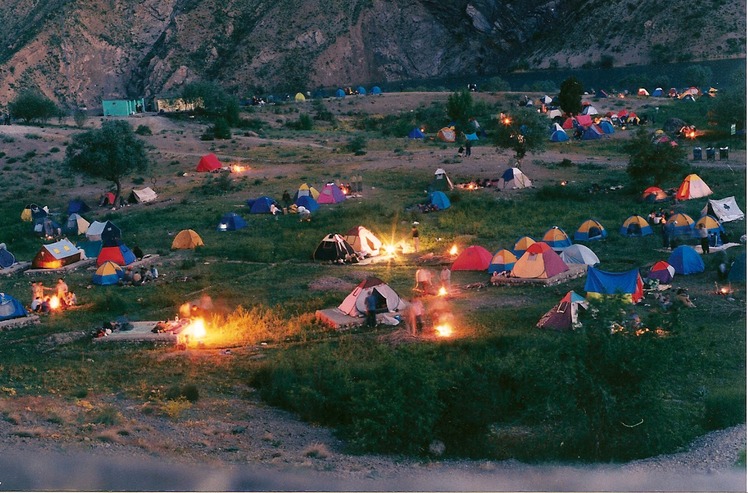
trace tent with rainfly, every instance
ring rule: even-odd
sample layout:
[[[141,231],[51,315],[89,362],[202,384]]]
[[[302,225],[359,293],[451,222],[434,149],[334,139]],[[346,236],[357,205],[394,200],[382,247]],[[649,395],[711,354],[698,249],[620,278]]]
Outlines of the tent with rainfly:
[[[459,254],[453,263],[450,270],[453,271],[486,271],[489,267],[493,256],[488,250],[481,246],[477,245],[473,245],[468,247]]]
[[[676,193],[676,199],[680,201],[704,197],[712,194],[713,193],[710,187],[696,174],[689,174],[683,180]]]
[[[556,226],[553,226],[545,233],[541,240],[542,242],[546,243],[554,250],[558,252],[572,245],[572,243],[567,234],[560,228]]]
[[[181,231],[175,236],[171,246],[171,250],[190,249],[194,249],[200,246],[204,246],[204,242],[197,232],[191,229],[186,229]]]
[[[98,267],[93,276],[92,281],[93,284],[106,286],[107,285],[116,285],[124,276],[124,272],[121,266],[112,261],[106,261]]]
[[[340,311],[349,316],[359,317],[366,314],[366,299],[371,289],[377,299],[376,308],[377,313],[388,312],[396,312],[405,308],[407,304],[394,289],[380,279],[372,276],[365,279],[359,283],[343,301],[338,307]]]
[[[701,214],[703,216],[710,214],[722,222],[729,222],[742,219],[744,218],[744,214],[738,205],[734,196],[731,196],[727,198],[716,200],[709,199],[707,205],[702,209]]]
[[[587,276],[584,289],[587,293],[587,298],[598,298],[607,295],[623,295],[625,300],[636,303],[643,298],[643,282],[641,277],[637,268],[623,272],[611,272],[603,271],[590,265],[587,270]]]
[[[334,204],[342,202],[346,199],[345,195],[339,187],[334,183],[327,183],[321,190],[319,195],[316,200],[320,204]]]
[[[674,267],[676,274],[687,275],[699,273],[704,271],[705,265],[699,253],[692,247],[688,245],[680,245],[673,250],[667,262]]]
[[[198,163],[196,170],[198,172],[212,172],[221,169],[223,165],[221,163],[216,155],[212,153],[202,156]]]
[[[224,214],[221,218],[217,227],[217,231],[234,231],[245,228],[247,225],[246,221],[238,214],[234,212]]]
[[[130,265],[137,260],[134,253],[123,243],[119,243],[115,245],[104,246],[99,253],[97,259],[97,265],[101,265],[105,262],[110,261],[122,266]]]
[[[357,253],[367,257],[379,255],[383,243],[370,230],[363,226],[359,225],[352,228],[347,232],[344,238],[353,249]]]
[[[37,205],[32,203],[26,205],[21,214],[21,220],[25,222],[30,222],[40,217],[45,217],[48,213],[45,207],[40,207]]]
[[[339,263],[353,263],[358,262],[358,257],[352,246],[340,234],[332,233],[325,236],[318,245],[312,256],[315,261],[327,261]]]
[[[525,236],[518,239],[513,246],[512,251],[517,258],[521,257],[529,247],[531,245],[537,242],[532,238],[528,236]]]
[[[520,189],[525,188],[532,187],[532,182],[519,168],[513,167],[504,171],[504,172],[501,176],[502,188]]]
[[[541,242],[536,242],[529,246],[522,256],[516,262],[511,272],[511,276],[520,278],[531,279],[545,279],[554,277],[559,274],[569,270],[569,268],[560,257],[547,243]]]
[[[619,231],[621,235],[629,237],[640,237],[653,234],[652,228],[649,224],[646,219],[639,215],[631,215],[623,223]]]
[[[693,235],[695,224],[694,220],[688,215],[684,213],[676,213],[668,218],[664,227],[669,228],[670,233],[675,236],[689,236]]]
[[[607,237],[607,232],[601,223],[594,219],[588,219],[581,224],[579,228],[574,232],[574,241],[587,241],[603,239]]]
[[[655,263],[651,268],[647,277],[650,279],[654,279],[664,284],[669,284],[673,279],[676,273],[675,268],[666,261],[662,260]]]
[[[492,274],[498,272],[510,272],[514,266],[518,258],[510,251],[506,249],[501,249],[494,254],[488,267],[488,272]]]
[[[0,293],[0,321],[10,320],[17,318],[26,317],[28,313],[22,304],[12,296],[6,293]]]
[[[578,314],[580,308],[587,309],[589,305],[586,299],[572,290],[567,293],[562,299],[537,322],[536,326],[541,329],[565,330],[569,330],[578,326]]]
[[[564,262],[568,265],[578,264],[595,265],[600,263],[598,256],[589,248],[587,246],[580,244],[574,244],[562,250],[559,255]]]
[[[659,187],[655,186],[652,186],[645,189],[642,194],[641,198],[644,202],[653,203],[663,202],[668,200],[669,198],[666,192]]]

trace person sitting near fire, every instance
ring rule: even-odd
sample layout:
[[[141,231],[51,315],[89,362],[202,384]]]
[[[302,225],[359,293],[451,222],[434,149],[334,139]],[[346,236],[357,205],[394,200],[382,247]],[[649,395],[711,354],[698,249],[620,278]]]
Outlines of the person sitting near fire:
[[[36,296],[33,300],[30,306],[31,311],[33,312],[37,312],[41,311],[42,300],[41,296]]]
[[[695,305],[690,298],[688,292],[685,288],[679,288],[676,295],[677,299],[685,306],[694,309]]]
[[[75,293],[71,291],[69,291],[63,301],[64,306],[69,307],[75,306],[77,303],[77,297]]]
[[[44,313],[50,313],[51,309],[51,300],[49,296],[48,296],[43,299],[43,300],[40,306],[39,312]]]

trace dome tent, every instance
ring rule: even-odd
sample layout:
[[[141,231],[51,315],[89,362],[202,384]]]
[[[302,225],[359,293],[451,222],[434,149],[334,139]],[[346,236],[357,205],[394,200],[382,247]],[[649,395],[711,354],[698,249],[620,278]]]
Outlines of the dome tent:
[[[551,278],[561,273],[570,270],[560,257],[547,243],[541,242],[536,242],[529,246],[523,255],[516,262],[511,272],[512,277],[531,279],[544,279]]]
[[[238,214],[233,212],[224,214],[221,218],[217,227],[217,231],[233,231],[245,228],[247,225],[246,221]]]
[[[592,219],[588,219],[582,223],[574,234],[574,241],[586,241],[603,239],[607,237],[607,232],[603,226],[599,221]]]
[[[517,261],[517,257],[510,251],[505,249],[501,249],[494,254],[491,260],[487,271],[492,274],[496,272],[507,272],[511,271]]]
[[[201,237],[192,229],[186,229],[179,232],[175,237],[170,248],[173,250],[180,249],[194,249],[199,246],[204,246],[204,243]]]
[[[675,248],[672,252],[668,260],[668,263],[673,266],[677,274],[687,275],[699,273],[704,271],[705,267],[703,260],[693,247],[686,245],[682,245]]]
[[[118,284],[120,279],[124,278],[124,272],[121,266],[114,262],[110,261],[106,261],[98,267],[92,278],[92,283],[98,285],[113,285]]]
[[[619,231],[621,235],[629,237],[640,237],[653,234],[652,228],[647,221],[642,216],[636,215],[632,215],[624,221]]]
[[[493,257],[490,252],[483,247],[476,245],[471,245],[460,253],[453,263],[450,270],[453,271],[485,271],[488,269]]]

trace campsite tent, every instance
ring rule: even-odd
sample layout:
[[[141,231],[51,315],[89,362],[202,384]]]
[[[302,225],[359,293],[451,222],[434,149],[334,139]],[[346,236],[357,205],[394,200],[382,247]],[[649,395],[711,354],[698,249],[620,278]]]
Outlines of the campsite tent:
[[[511,277],[526,278],[551,278],[561,273],[570,270],[567,266],[556,252],[552,250],[550,246],[543,242],[536,242],[529,246],[522,256],[516,262],[511,272]]]
[[[472,133],[466,134],[465,137],[466,141],[478,141],[479,139],[478,134],[474,132]]]
[[[556,130],[551,133],[550,140],[553,142],[565,142],[569,140],[571,140],[570,139],[567,133],[562,129],[560,130]]]
[[[626,300],[636,303],[643,297],[643,282],[637,268],[624,272],[608,272],[589,266],[587,270],[587,276],[584,289],[587,293],[587,298],[600,297],[604,295],[623,295]]]
[[[86,231],[86,239],[89,241],[101,241],[105,244],[113,244],[122,237],[122,233],[119,227],[110,221],[103,222],[95,221],[89,225]]]
[[[429,191],[449,191],[453,190],[454,186],[451,180],[444,169],[438,168],[434,173],[434,177],[429,187]]]
[[[646,202],[650,203],[654,203],[666,201],[669,198],[666,192],[660,188],[655,186],[652,186],[645,189],[642,194],[641,199]]]
[[[473,245],[468,247],[459,254],[453,263],[450,270],[453,271],[487,271],[493,257],[489,251],[483,247],[478,245]]]
[[[441,141],[450,143],[455,142],[456,138],[456,132],[452,128],[448,127],[442,127],[437,133],[437,138]]]
[[[67,234],[78,235],[86,233],[90,225],[90,223],[85,219],[77,213],[72,213],[68,218],[64,230]]]
[[[124,277],[124,272],[121,266],[112,261],[106,261],[98,267],[93,276],[92,283],[98,285],[113,285],[118,284],[119,280]]]
[[[405,308],[407,304],[391,287],[378,278],[373,276],[365,279],[357,285],[338,307],[343,313],[350,316],[359,317],[366,314],[366,299],[371,289],[377,299],[377,313],[388,312],[396,312]]]
[[[7,247],[5,243],[0,243],[0,268],[6,268],[10,267],[14,265],[16,261],[15,256],[11,252],[7,250]]]
[[[25,222],[30,222],[40,217],[45,217],[48,213],[45,207],[43,208],[33,203],[26,205],[21,214],[21,220]]]
[[[345,195],[339,187],[334,183],[327,183],[322,189],[317,199],[318,204],[334,204],[342,202],[346,199]]]
[[[413,139],[424,139],[425,137],[424,133],[422,132],[420,128],[416,127],[415,126],[408,134],[408,138]]]
[[[438,210],[443,210],[448,208],[452,205],[446,194],[440,191],[434,191],[429,194],[429,204]]]
[[[676,213],[668,218],[665,225],[673,236],[681,236],[686,235],[690,236],[693,234],[695,223],[693,219],[688,215],[684,213]]]
[[[705,268],[703,260],[693,247],[686,245],[680,245],[673,250],[668,260],[668,263],[673,266],[677,274],[688,275],[703,272]]]
[[[729,222],[742,219],[744,218],[744,214],[738,205],[734,196],[731,196],[723,199],[715,200],[709,199],[706,206],[702,209],[701,214],[703,216],[710,214],[717,218],[721,222]]]
[[[600,122],[599,127],[603,132],[603,133],[607,135],[613,134],[616,132],[615,131],[614,127],[611,122],[607,120],[604,120]]]
[[[306,196],[301,196],[296,199],[294,203],[297,207],[303,206],[309,211],[313,213],[318,210],[320,206],[316,200],[310,195],[304,195]]]
[[[711,246],[718,246],[722,244],[721,239],[721,235],[724,231],[724,229],[719,221],[714,217],[710,215],[707,215],[702,217],[697,221],[693,231],[694,235],[698,237],[697,232],[702,225],[705,226],[710,236],[713,236],[713,240],[709,242]]]
[[[102,248],[103,242],[100,240],[94,240],[92,241],[86,240],[84,241],[80,241],[76,243],[76,247],[84,252],[84,258],[88,258],[90,259],[98,257],[98,255]]]
[[[581,224],[579,228],[574,232],[574,241],[585,241],[602,239],[607,237],[607,232],[603,226],[599,221],[592,219],[588,219]]]
[[[74,199],[69,201],[67,211],[68,214],[81,213],[89,212],[91,210],[89,206],[81,199]]]
[[[215,154],[211,153],[201,157],[197,166],[196,171],[199,172],[212,172],[221,169],[222,165],[218,158]]]
[[[221,218],[217,227],[217,231],[233,231],[241,229],[247,226],[246,222],[239,214],[232,212],[224,214]]]
[[[657,87],[652,93],[651,95],[654,97],[664,97],[664,92],[663,88],[659,87]]]
[[[648,275],[648,278],[657,280],[661,283],[665,284],[669,284],[673,279],[675,275],[675,268],[666,261],[658,261],[652,266]]]
[[[6,293],[0,293],[0,321],[8,320],[27,316],[28,314],[24,307],[17,299]]]
[[[362,86],[358,86],[357,89],[357,94],[362,95],[366,95],[367,93],[366,89]]]
[[[276,204],[277,207],[277,202],[273,199],[267,196],[262,196],[256,199],[251,199],[247,200],[247,204],[250,209],[250,214],[267,214],[271,213],[271,205]]]
[[[58,236],[61,232],[61,227],[57,222],[53,220],[51,216],[46,216],[34,220],[34,232],[41,236],[51,237]]]
[[[567,234],[561,229],[556,226],[553,226],[545,233],[541,241],[546,243],[554,250],[558,252],[572,245],[572,243]]]
[[[575,328],[578,324],[578,314],[579,308],[587,309],[589,304],[586,299],[572,290],[567,293],[562,299],[537,322],[536,326],[541,329],[566,330]]]
[[[345,93],[344,89],[340,88],[339,87],[336,91],[335,96],[339,98],[344,98],[346,94]]]
[[[374,95],[378,95],[382,94],[382,89],[378,86],[373,86],[371,90],[371,94]]]
[[[369,230],[363,226],[357,226],[350,229],[346,234],[344,238],[356,253],[366,257],[379,255],[383,243]]]
[[[110,261],[122,266],[125,266],[133,263],[137,260],[133,252],[123,243],[109,246],[104,246],[99,253],[97,257],[97,265],[101,265],[105,262]]]
[[[313,259],[319,261],[328,261],[340,263],[357,262],[358,258],[352,246],[339,234],[329,234],[324,237],[315,250],[313,254]]]
[[[316,200],[318,199],[320,192],[314,187],[310,186],[306,183],[299,186],[295,195],[294,199],[304,196],[310,196]]]
[[[713,193],[707,184],[696,174],[690,174],[683,180],[676,193],[676,199],[680,201],[693,199],[707,196]]]
[[[142,189],[133,189],[128,197],[128,203],[146,203],[154,201],[158,198],[156,192],[149,187],[146,187]]]
[[[637,94],[639,96],[650,96],[650,93],[644,88],[639,88]]]
[[[649,224],[646,219],[638,215],[632,215],[624,221],[619,231],[621,235],[629,237],[638,237],[650,235],[653,233],[652,228]]]
[[[294,97],[294,101],[297,102],[305,102],[306,100],[306,98],[304,94],[298,91]]]
[[[591,249],[584,245],[580,244],[574,244],[562,250],[559,255],[564,262],[568,265],[577,264],[596,265],[601,262],[595,253]]]
[[[603,134],[602,131],[598,131],[594,126],[588,126],[583,132],[581,138],[583,140],[596,140],[601,138]]]
[[[532,187],[532,182],[519,168],[513,167],[508,169],[502,174],[501,179],[503,183],[503,188],[509,187],[513,189],[518,189]]]
[[[179,232],[175,237],[170,248],[173,250],[182,249],[194,249],[199,246],[204,246],[204,243],[201,237],[192,229],[186,229]]]
[[[32,268],[37,269],[57,269],[75,263],[81,259],[81,251],[67,239],[63,239],[56,242],[42,246],[32,261]]]
[[[511,271],[517,261],[517,257],[510,251],[505,249],[501,249],[494,254],[491,260],[487,271],[492,274],[496,272],[507,272]]]
[[[534,239],[528,236],[524,236],[516,241],[512,249],[512,253],[513,252],[517,258],[521,257],[529,247],[531,245],[535,243]]]

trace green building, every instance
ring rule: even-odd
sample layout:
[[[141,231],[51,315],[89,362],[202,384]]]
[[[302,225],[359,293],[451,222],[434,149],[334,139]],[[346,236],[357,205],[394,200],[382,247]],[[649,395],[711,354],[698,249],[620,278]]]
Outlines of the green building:
[[[103,112],[103,116],[129,116],[134,114],[143,112],[145,107],[144,98],[129,100],[102,100]]]

